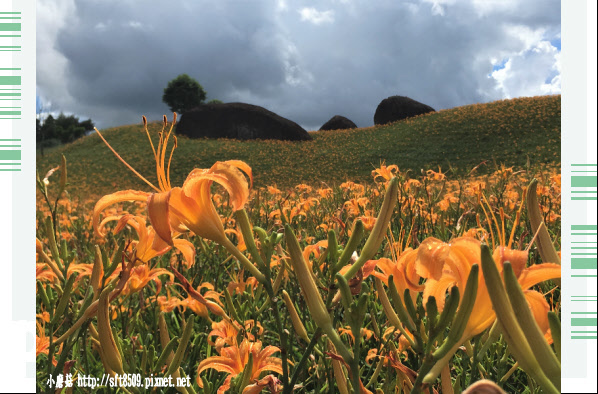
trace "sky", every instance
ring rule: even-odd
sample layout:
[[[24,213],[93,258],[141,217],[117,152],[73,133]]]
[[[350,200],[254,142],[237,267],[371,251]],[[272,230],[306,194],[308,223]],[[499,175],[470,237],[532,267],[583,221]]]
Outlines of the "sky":
[[[561,19],[559,0],[323,0],[319,1],[263,0],[232,1],[170,0],[37,0],[37,92],[43,111],[72,113],[84,119],[91,118],[98,128],[140,123],[142,114],[150,120],[158,120],[165,114],[172,117],[167,105],[162,102],[163,88],[177,75],[185,73],[196,79],[207,92],[208,99],[259,105],[299,124],[307,130],[316,130],[334,115],[346,116],[360,127],[372,126],[376,107],[384,98],[395,95],[407,96],[439,110],[470,104],[526,96],[560,94]]]

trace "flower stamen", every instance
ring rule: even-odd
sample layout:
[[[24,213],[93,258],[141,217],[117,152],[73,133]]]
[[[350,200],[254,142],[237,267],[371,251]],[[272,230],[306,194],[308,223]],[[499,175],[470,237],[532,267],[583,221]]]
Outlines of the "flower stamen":
[[[160,192],[160,190],[144,177],[130,165],[123,159],[107,141],[100,132],[97,128],[94,128],[99,136],[108,147],[123,164],[142,180],[152,188],[158,192]]]

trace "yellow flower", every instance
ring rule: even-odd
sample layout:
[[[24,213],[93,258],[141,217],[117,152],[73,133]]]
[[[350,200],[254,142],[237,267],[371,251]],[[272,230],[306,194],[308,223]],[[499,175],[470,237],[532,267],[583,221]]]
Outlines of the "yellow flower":
[[[173,136],[174,142],[167,165],[165,161],[167,145],[176,121],[176,112],[168,133],[164,132],[168,120],[164,117],[162,130],[157,148],[153,144],[147,128],[147,120],[143,118],[145,130],[150,142],[156,163],[156,170],[159,188],[155,186],[121,158],[96,129],[98,135],[122,162],[153,189],[156,193],[148,193],[143,191],[129,190],[120,191],[103,197],[97,202],[94,208],[92,223],[97,236],[101,237],[105,234],[101,231],[100,218],[101,213],[115,203],[127,201],[139,201],[146,202],[149,220],[157,236],[168,245],[174,246],[174,238],[180,233],[189,230],[201,237],[215,241],[223,246],[245,265],[252,275],[262,282],[265,280],[263,275],[232,243],[226,236],[222,222],[211,198],[211,186],[215,182],[224,187],[229,195],[233,211],[241,210],[249,198],[249,185],[243,171],[252,180],[251,168],[244,162],[235,160],[217,162],[209,169],[195,169],[189,174],[182,187],[172,187],[170,180],[170,164],[174,150],[177,146],[176,137]]]
[[[373,176],[375,181],[377,181],[379,177],[384,179],[384,181],[388,181],[394,177],[396,176],[399,171],[399,169],[397,165],[393,165],[387,166],[383,161],[380,165],[380,167],[372,171],[371,175]]]
[[[396,262],[393,261],[387,258],[381,258],[376,262],[376,266],[381,272],[376,271],[372,274],[382,280],[388,287],[388,279],[392,274],[393,280],[398,292],[402,296],[405,290],[409,289],[413,292],[419,292],[423,290],[424,286],[419,284],[420,277],[416,272],[416,264],[415,264],[418,254],[417,250],[414,250],[408,247],[398,258]]]
[[[177,146],[176,137],[173,135],[174,141],[167,165],[165,161],[167,146],[176,121],[176,112],[168,133],[165,132],[167,121],[165,116],[157,148],[154,148],[147,126],[147,118],[143,117],[144,127],[150,141],[156,164],[156,171],[159,187],[155,186],[121,158],[98,131],[98,135],[122,162],[153,189],[154,193],[131,190],[120,191],[103,197],[97,202],[94,209],[93,222],[95,233],[101,237],[103,233],[100,228],[99,217],[104,210],[115,203],[127,201],[140,201],[147,202],[149,219],[158,236],[168,244],[173,245],[172,229],[179,232],[189,229],[199,236],[219,242],[226,238],[221,220],[212,202],[210,188],[214,181],[222,185],[228,192],[231,198],[233,210],[241,209],[248,199],[249,189],[247,181],[240,170],[244,171],[252,179],[251,170],[248,165],[240,161],[217,162],[209,169],[195,169],[188,176],[182,187],[172,187],[170,180],[170,166],[173,153]]]
[[[134,229],[138,236],[138,240],[132,243],[135,259],[139,262],[146,263],[153,258],[167,253],[172,247],[157,236],[155,231],[152,226],[147,226],[145,217],[126,214],[120,217],[116,216],[108,216],[98,225],[101,231],[109,221],[118,220],[117,224],[114,231],[118,234],[127,225]],[[188,268],[194,263],[195,257],[195,249],[192,243],[186,240],[173,238],[173,246],[183,254],[185,264]]]
[[[197,382],[199,387],[203,387],[203,382],[199,376],[201,372],[207,369],[214,369],[220,372],[225,372],[229,374],[224,383],[217,392],[221,394],[230,388],[231,379],[241,373],[242,373],[249,360],[249,355],[252,354],[252,368],[249,381],[251,382],[258,381],[261,373],[265,371],[270,371],[282,374],[281,359],[269,356],[281,350],[274,346],[268,346],[263,349],[261,341],[253,342],[244,339],[239,346],[235,346],[223,347],[219,349],[219,356],[213,356],[206,359],[201,362],[198,367],[198,375]]]
[[[214,289],[212,284],[204,282],[199,286],[197,288],[196,293],[201,295],[201,290],[204,288],[208,289],[202,297],[206,297],[200,301],[190,295],[185,299],[181,299],[175,296],[171,296],[170,292],[167,288],[167,296],[158,296],[157,299],[161,311],[166,312],[170,312],[176,308],[180,307],[184,312],[188,307],[196,314],[204,318],[209,318],[209,309],[206,303],[211,302],[218,308],[222,304],[220,300],[220,294],[212,290]]]
[[[416,265],[419,274],[427,279],[424,291],[424,306],[427,302],[427,297],[435,296],[439,311],[443,310],[445,294],[453,286],[458,286],[463,295],[471,267],[475,264],[481,265],[481,243],[477,239],[462,237],[453,240],[449,243],[445,243],[435,238],[428,238],[422,242],[418,250],[418,258]],[[520,284],[526,295],[530,308],[537,308],[541,305],[536,300],[535,291],[528,290],[533,286],[549,279],[560,278],[561,272],[560,265],[551,263],[537,264],[525,269],[527,261],[527,251],[517,251],[500,245],[494,252],[493,258],[498,269],[502,274],[504,261],[510,261]],[[480,333],[490,326],[496,318],[482,272],[480,269],[478,280],[478,288],[476,300],[462,338],[462,342]]]
[[[160,268],[155,268],[150,270],[148,266],[144,264],[133,268],[129,279],[122,293],[130,295],[139,291],[149,283],[152,279],[157,285],[156,294],[160,293],[161,287],[161,281],[157,278],[162,275],[168,275],[170,278],[170,282],[174,282],[174,275],[166,269]]]

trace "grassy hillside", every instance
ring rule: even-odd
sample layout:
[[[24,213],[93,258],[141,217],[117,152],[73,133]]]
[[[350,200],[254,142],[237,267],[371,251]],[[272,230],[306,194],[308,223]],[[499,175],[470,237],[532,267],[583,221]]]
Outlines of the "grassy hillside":
[[[180,185],[194,167],[208,168],[217,160],[237,159],[245,161],[253,168],[256,186],[276,185],[280,187],[292,186],[300,183],[317,184],[324,182],[331,184],[349,180],[370,182],[371,171],[383,161],[389,164],[396,164],[403,170],[436,169],[440,165],[443,171],[466,172],[485,161],[478,171],[494,170],[496,165],[524,167],[528,161],[533,165],[560,163],[560,129],[561,109],[560,95],[498,101],[455,108],[387,125],[344,131],[313,132],[314,141],[303,142],[212,140],[196,140],[180,137],[172,160],[171,177],[174,185]],[[97,135],[91,135],[37,158],[37,167],[42,177],[49,168],[59,165],[61,153],[67,158],[71,194],[92,195],[108,193],[125,187],[148,189],[124,165],[117,160]],[[149,143],[141,125],[137,124],[104,130],[103,134],[124,159],[151,181],[155,181],[155,165]],[[150,124],[150,130],[156,142],[160,124]]]

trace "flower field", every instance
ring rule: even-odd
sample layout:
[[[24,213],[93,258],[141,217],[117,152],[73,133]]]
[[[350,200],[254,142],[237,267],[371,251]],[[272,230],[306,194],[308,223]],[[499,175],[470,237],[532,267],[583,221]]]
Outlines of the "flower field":
[[[544,96],[500,101],[486,104],[477,104],[445,110],[386,125],[358,129],[310,132],[314,140],[298,142],[269,140],[247,141],[179,138],[179,146],[172,160],[171,176],[174,184],[182,184],[193,168],[210,168],[216,161],[242,160],[252,167],[255,187],[276,186],[289,189],[303,183],[319,187],[324,184],[333,185],[347,181],[372,183],[371,171],[380,165],[381,161],[399,166],[402,170],[441,169],[454,175],[466,176],[476,166],[476,173],[492,174],[502,163],[524,170],[529,162],[536,166],[560,163],[561,106],[559,96]],[[62,154],[69,160],[69,193],[74,198],[100,197],[118,190],[144,188],[145,184],[136,176],[123,176],[124,166],[111,155],[97,135],[93,134],[37,157],[37,167],[41,175],[60,163]],[[155,166],[152,155],[148,154],[147,139],[141,123],[106,130],[104,136],[119,154],[139,170]],[[161,130],[161,122],[150,122],[148,127],[154,136]]]
[[[322,172],[327,176],[340,153],[357,159],[338,174],[322,183],[320,175],[300,183],[295,180],[318,169],[281,161],[261,175],[257,156],[235,157],[189,168],[180,157],[188,140],[176,140],[171,123],[165,118],[161,126],[144,122],[140,133],[130,131],[130,147],[144,146],[132,155],[105,131],[78,143],[102,152],[103,164],[92,167],[97,175],[117,169],[121,175],[85,183],[81,177],[85,165],[70,147],[50,155],[40,162],[56,160],[38,176],[36,260],[37,379],[39,392],[87,392],[82,376],[99,378],[91,391],[211,393],[474,393],[484,389],[514,393],[560,393],[560,178],[559,133],[543,130],[546,148],[539,153],[525,138],[493,145],[493,152],[505,151],[501,164],[482,164],[468,143],[486,145],[491,137],[470,130],[458,165],[423,160],[418,171],[391,160],[368,167],[350,147],[332,154],[332,146],[350,138],[338,131],[315,138],[314,143],[328,146],[330,153],[322,156]],[[519,121],[537,132],[536,117],[553,117],[548,99],[509,102],[511,114],[530,113]],[[489,111],[485,120],[500,129],[509,129],[491,109],[471,106],[450,113],[455,123],[469,111]],[[433,136],[436,122],[449,122],[440,111],[437,117],[410,121]],[[453,148],[451,136],[434,136],[448,153]],[[58,375],[75,383],[70,386],[57,386]],[[284,152],[287,143],[271,143]],[[228,146],[232,155],[237,141]]]

